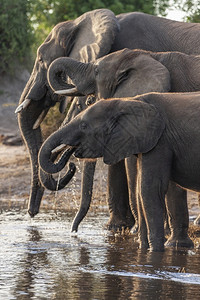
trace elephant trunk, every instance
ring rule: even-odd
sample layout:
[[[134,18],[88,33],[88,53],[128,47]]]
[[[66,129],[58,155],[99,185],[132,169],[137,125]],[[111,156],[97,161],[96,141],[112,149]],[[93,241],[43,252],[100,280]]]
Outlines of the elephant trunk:
[[[45,173],[40,167],[39,174],[40,180],[43,186],[49,190],[53,191],[57,191],[63,189],[70,181],[74,175],[76,170],[76,167],[74,163],[69,163],[69,168],[66,174],[61,178],[58,181],[53,178],[53,176],[47,173]]]
[[[82,183],[81,188],[82,186],[81,195],[82,195],[80,204],[79,209],[73,221],[71,232],[76,232],[78,231],[78,227],[79,225],[86,215],[90,207],[92,195],[93,186],[94,174],[96,165],[96,161],[92,161],[90,162],[88,161],[84,161],[82,177]]]
[[[57,59],[53,61],[49,67],[47,76],[49,84],[53,90],[57,93],[62,95],[62,94],[70,96],[79,96],[88,95],[94,93],[95,88],[94,87],[95,83],[92,75],[94,71],[93,65],[90,63],[83,63],[68,57],[63,57]],[[73,83],[73,84],[66,83],[69,76]],[[87,77],[87,80],[83,80]]]
[[[75,151],[75,147],[71,147],[66,150],[61,156],[58,162],[55,163],[52,158],[52,150],[56,149],[58,146],[62,145],[62,138],[63,132],[66,128],[62,128],[57,131],[58,132],[51,134],[42,146],[39,152],[39,163],[41,168],[47,173],[52,174],[60,172],[65,166],[67,163],[70,157],[73,153]]]
[[[39,103],[32,100],[30,104],[26,109],[21,111],[18,115],[18,121],[22,136],[26,144],[29,151],[32,172],[31,185],[31,190],[30,194],[28,212],[32,217],[38,213],[41,201],[44,191],[44,189],[39,180],[38,173],[38,154],[40,147],[42,144],[42,137],[40,127],[33,129],[34,124],[42,112],[42,108],[37,104]],[[20,100],[21,104],[23,102]]]
[[[29,152],[30,159],[31,165],[31,187],[28,208],[28,212],[32,218],[39,212],[41,202],[44,192],[44,186],[48,182],[48,188],[52,190],[56,187],[62,186],[68,183],[72,176],[73,172],[69,171],[68,176],[64,176],[63,180],[60,180],[59,186],[52,176],[43,172],[42,177],[41,175],[43,186],[39,178],[39,174],[40,170],[38,162],[38,153],[43,141],[40,126],[42,119],[47,113],[50,107],[45,107],[44,103],[44,98],[46,94],[46,89],[44,85],[39,86],[34,78],[34,72],[33,72],[20,98],[18,109],[15,111],[18,112],[18,122],[21,134]]]

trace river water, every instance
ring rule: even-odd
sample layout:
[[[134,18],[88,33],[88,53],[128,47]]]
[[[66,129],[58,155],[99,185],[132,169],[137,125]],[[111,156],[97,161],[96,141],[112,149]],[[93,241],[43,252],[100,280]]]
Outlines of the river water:
[[[200,299],[200,249],[189,250],[179,249],[166,249],[164,253],[151,253],[147,251],[141,251],[131,235],[117,235],[109,232],[104,228],[109,216],[104,212],[89,213],[86,220],[82,223],[77,235],[71,235],[70,230],[72,218],[68,213],[51,211],[38,214],[32,221],[24,210],[11,210],[0,212],[0,300],[49,299],[85,299],[89,300],[102,299],[189,299]]]

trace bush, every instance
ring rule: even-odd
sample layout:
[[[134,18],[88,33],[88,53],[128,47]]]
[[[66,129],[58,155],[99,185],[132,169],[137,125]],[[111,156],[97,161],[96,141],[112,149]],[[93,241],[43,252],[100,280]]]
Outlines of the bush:
[[[16,61],[18,63],[20,62],[24,64],[28,57],[30,57],[30,49],[33,41],[33,37],[30,23],[28,17],[29,5],[29,1],[25,0],[0,0],[0,63],[0,72],[13,73]]]

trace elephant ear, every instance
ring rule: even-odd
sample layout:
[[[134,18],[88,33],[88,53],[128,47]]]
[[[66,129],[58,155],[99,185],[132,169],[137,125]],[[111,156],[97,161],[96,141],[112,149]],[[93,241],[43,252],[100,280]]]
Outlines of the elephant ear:
[[[165,127],[164,121],[155,106],[149,104],[142,101],[131,100],[114,100],[118,102],[113,109],[114,112],[116,112],[107,122],[107,138],[105,144],[103,157],[106,164],[114,164],[127,157],[131,156],[132,154],[145,153],[149,151],[156,146],[157,143],[160,138]]]
[[[129,77],[128,83],[133,92],[131,96],[152,92],[166,92],[170,91],[171,87],[171,82],[170,73],[168,69],[161,63],[157,60],[151,56],[151,53],[146,51],[140,50],[132,50],[126,49],[122,53],[122,57],[124,57],[123,62],[125,69],[132,68],[134,72]],[[128,91],[128,86],[127,89]],[[120,88],[119,91],[120,93]]]
[[[138,67],[139,65],[138,72],[138,78],[142,80],[142,85],[141,90],[137,90],[138,94],[153,92],[166,92],[170,91],[171,87],[171,79],[169,70],[161,63],[149,55],[144,55],[142,54],[138,56]]]
[[[59,34],[64,38],[61,38],[61,43],[65,48],[70,50],[67,55],[82,62],[88,62],[93,61],[98,58],[107,54],[110,50],[115,38],[119,28],[118,22],[113,12],[107,9],[98,9],[86,13],[82,15],[78,18],[73,21],[68,28],[68,31],[62,27],[63,33]]]

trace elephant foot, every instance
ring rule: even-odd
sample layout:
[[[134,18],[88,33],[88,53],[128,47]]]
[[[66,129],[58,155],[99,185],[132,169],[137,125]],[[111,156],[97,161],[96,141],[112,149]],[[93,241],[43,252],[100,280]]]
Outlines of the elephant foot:
[[[146,239],[144,240],[139,239],[138,241],[139,243],[139,249],[146,250],[149,248],[149,244],[147,240]]]
[[[200,213],[195,220],[194,223],[194,225],[200,225]]]
[[[134,221],[129,219],[130,218],[128,218],[124,220],[112,216],[108,222],[107,224],[107,228],[108,230],[116,232],[117,231],[122,231],[128,229],[130,230],[134,225]]]
[[[150,234],[148,241],[149,239],[149,251],[152,252],[163,252],[164,250],[164,236],[157,237],[152,238]]]
[[[175,247],[173,248],[181,247],[190,248],[194,248],[194,244],[190,238],[188,237],[182,239],[178,239],[173,237],[171,237],[165,242],[165,246],[168,247]]]
[[[151,246],[149,249],[150,252],[164,252],[164,245],[159,245],[155,246]]]
[[[159,243],[154,245],[153,244],[149,245],[149,243],[145,240],[140,241],[142,240],[140,240],[139,244],[139,248],[144,250],[148,250],[147,249],[151,252],[163,252],[164,250],[164,245],[163,243]]]

